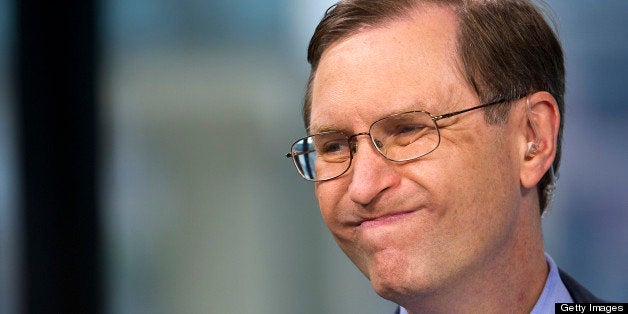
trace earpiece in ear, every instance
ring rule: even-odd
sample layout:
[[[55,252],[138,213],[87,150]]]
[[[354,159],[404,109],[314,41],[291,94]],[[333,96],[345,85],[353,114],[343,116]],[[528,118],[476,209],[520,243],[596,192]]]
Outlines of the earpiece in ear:
[[[527,144],[528,148],[526,154],[527,157],[531,158],[535,156],[538,150],[538,144],[537,144],[533,142],[528,142]]]
[[[538,151],[540,139],[540,136],[534,120],[532,116],[532,113],[530,105],[530,99],[528,96],[527,100],[526,107],[528,119],[534,133],[535,138],[535,142],[528,142],[527,144],[528,148],[526,153],[526,157],[531,158],[535,156]]]

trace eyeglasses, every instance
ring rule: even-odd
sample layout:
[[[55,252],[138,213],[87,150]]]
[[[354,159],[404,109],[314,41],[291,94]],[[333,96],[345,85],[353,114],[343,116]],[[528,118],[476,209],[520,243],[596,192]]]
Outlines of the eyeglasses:
[[[437,121],[470,111],[502,103],[507,100],[504,99],[461,110],[436,116],[425,111],[419,110],[394,114],[377,120],[370,126],[369,131],[355,134],[348,136],[339,131],[331,131],[314,134],[297,140],[291,147],[290,153],[286,154],[286,158],[292,158],[299,174],[306,180],[315,182],[330,180],[342,175],[350,169],[353,156],[357,150],[356,136],[368,135],[377,151],[388,160],[395,162],[404,162],[420,158],[432,152],[439,146],[440,140],[439,127]]]

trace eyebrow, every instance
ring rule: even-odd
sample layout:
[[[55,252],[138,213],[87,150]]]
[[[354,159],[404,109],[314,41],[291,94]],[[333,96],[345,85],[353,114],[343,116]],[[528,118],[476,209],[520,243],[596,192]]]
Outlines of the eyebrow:
[[[323,124],[323,125],[312,128],[312,124],[305,132],[309,135],[327,132],[333,132],[331,131],[346,133],[344,134],[349,134],[341,129],[330,124]],[[315,129],[315,132],[311,131]]]
[[[429,113],[434,116],[438,116],[456,109],[456,107],[453,102],[449,101],[437,105],[443,106],[437,112],[423,101],[419,100],[415,100],[412,102],[401,105],[394,111],[383,114],[378,116],[369,123],[369,125],[378,120],[388,116],[404,112],[419,111],[424,111]],[[334,131],[337,132],[341,132],[345,134],[351,134],[353,133],[332,123],[325,123],[320,125],[311,124],[306,131],[308,135]]]
[[[414,102],[400,106],[398,111],[396,112],[403,112],[416,111],[418,110],[430,112],[432,111],[428,108],[429,106],[424,102],[419,100],[415,100]],[[391,113],[388,114],[388,115],[397,113],[395,112]]]

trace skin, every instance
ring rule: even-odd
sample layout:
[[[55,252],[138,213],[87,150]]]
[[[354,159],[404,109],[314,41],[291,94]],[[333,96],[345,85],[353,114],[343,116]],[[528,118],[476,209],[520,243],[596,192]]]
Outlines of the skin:
[[[439,121],[442,142],[435,151],[417,160],[401,163],[388,161],[377,152],[366,135],[357,137],[358,147],[349,172],[335,179],[316,183],[315,191],[323,218],[339,246],[369,280],[378,294],[403,306],[412,313],[530,312],[542,290],[548,273],[543,251],[536,185],[553,160],[559,119],[556,103],[549,93],[539,92],[516,102],[511,109],[508,122],[502,125],[487,125],[482,109]],[[374,27],[368,27],[328,47],[322,56],[312,87],[311,133],[338,129],[348,135],[367,131],[372,122],[389,114],[420,109],[436,115],[479,105],[478,97],[460,73],[455,53],[457,20],[454,13],[443,7],[425,6],[403,18]],[[539,150],[534,157],[526,156],[528,142],[538,140]],[[530,130],[529,116],[534,120],[540,133],[538,137]],[[531,105],[531,115],[524,109],[528,100]]]

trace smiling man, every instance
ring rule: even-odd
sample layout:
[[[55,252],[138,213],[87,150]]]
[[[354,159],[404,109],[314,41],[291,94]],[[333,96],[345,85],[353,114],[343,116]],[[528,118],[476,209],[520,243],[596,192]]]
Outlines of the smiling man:
[[[322,215],[339,246],[369,280],[378,294],[400,305],[400,313],[544,313],[553,311],[555,302],[593,302],[598,300],[559,269],[544,251],[541,228],[541,215],[549,204],[560,157],[564,85],[564,69],[562,51],[556,36],[536,7],[527,1],[503,0],[448,1],[390,0],[384,1],[348,0],[339,2],[328,10],[315,31],[309,46],[308,59],[312,67],[304,103],[304,120],[308,136],[295,142],[289,154],[301,175],[314,184]]]

